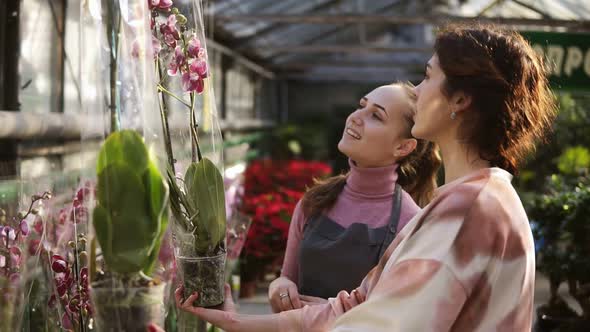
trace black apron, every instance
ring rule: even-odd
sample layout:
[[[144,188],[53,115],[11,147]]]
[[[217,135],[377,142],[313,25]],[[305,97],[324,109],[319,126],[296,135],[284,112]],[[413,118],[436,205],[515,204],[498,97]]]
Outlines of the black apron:
[[[391,216],[388,225],[379,228],[371,229],[366,224],[354,223],[347,228],[343,227],[324,215],[313,217],[305,224],[299,251],[299,294],[324,298],[335,297],[340,290],[350,291],[359,286],[366,274],[376,265],[387,248],[395,237],[400,215],[401,203],[401,187],[396,184],[393,200]]]

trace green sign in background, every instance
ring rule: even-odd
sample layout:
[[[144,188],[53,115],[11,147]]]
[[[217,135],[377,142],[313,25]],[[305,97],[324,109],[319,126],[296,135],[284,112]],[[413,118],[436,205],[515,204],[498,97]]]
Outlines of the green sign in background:
[[[540,32],[522,31],[521,33],[531,44],[537,52],[544,55],[551,70],[550,81],[554,88],[565,89],[576,89],[590,90],[590,34],[574,33]]]

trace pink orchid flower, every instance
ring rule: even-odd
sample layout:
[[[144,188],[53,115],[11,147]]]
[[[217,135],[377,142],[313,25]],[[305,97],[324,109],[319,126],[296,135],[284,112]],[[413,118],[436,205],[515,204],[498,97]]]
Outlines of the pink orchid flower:
[[[187,47],[187,52],[189,56],[194,57],[198,57],[199,53],[201,49],[201,44],[200,40],[193,35],[189,41]]]
[[[150,10],[158,8],[156,9],[168,10],[173,4],[172,0],[148,0],[148,6]]]
[[[200,78],[207,78],[208,74],[208,69],[207,65],[205,61],[199,59],[199,60],[192,61],[189,67],[189,71],[193,72],[198,74]]]
[[[27,220],[22,220],[19,226],[21,234],[24,236],[27,236],[29,232],[29,227],[26,221]]]
[[[11,247],[10,250],[11,266],[15,267],[16,266],[20,266],[22,255],[21,250],[17,247]]]
[[[175,52],[171,62],[170,62],[168,70],[168,75],[173,76],[177,75],[178,72],[184,64],[185,62],[185,57],[181,47],[177,46],[175,49]]]
[[[15,231],[12,227],[8,226],[4,226],[1,230],[0,235],[0,239],[2,239],[2,243],[5,244],[8,240],[8,242],[13,241],[16,239],[16,235]]]
[[[204,82],[202,78],[195,72],[189,72],[191,71],[182,74],[182,85],[184,90],[188,92],[192,92],[196,91],[198,93],[202,93],[204,89]]]
[[[176,41],[180,39],[180,34],[176,26],[177,22],[176,15],[168,15],[167,22],[160,25],[160,31],[164,36],[164,40],[165,44],[172,48],[176,48]]]

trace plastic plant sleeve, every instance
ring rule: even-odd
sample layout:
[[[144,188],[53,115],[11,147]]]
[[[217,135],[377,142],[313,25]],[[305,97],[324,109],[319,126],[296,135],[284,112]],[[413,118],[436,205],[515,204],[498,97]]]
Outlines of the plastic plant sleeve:
[[[148,2],[144,0],[89,0],[81,4],[81,32],[84,49],[81,60],[81,76],[88,81],[83,83],[82,102],[87,121],[82,144],[90,150],[100,149],[93,160],[87,160],[88,168],[94,169],[94,176],[88,179],[96,184],[92,197],[85,202],[90,213],[89,256],[88,272],[90,285],[90,295],[97,331],[145,331],[150,323],[164,324],[164,281],[156,277],[160,248],[168,223],[168,188],[162,166],[156,156],[162,154],[162,128],[158,111],[156,83],[154,72],[154,57],[150,28]]]
[[[29,193],[30,186],[27,181],[17,180],[6,180],[0,182],[0,295],[0,331],[12,331],[19,330],[23,324],[26,304],[32,290],[32,283],[40,272],[39,261],[35,251],[30,253],[31,242],[29,237],[33,222],[43,214],[43,202],[51,198],[51,193]]]
[[[53,274],[51,270],[51,256],[59,229],[59,223],[54,223],[54,208],[61,204],[60,200],[67,196],[68,201],[73,196],[72,191],[76,184],[78,175],[74,172],[62,174],[49,174],[39,178],[29,179],[24,182],[23,190],[25,199],[30,198],[31,193],[38,194],[47,191],[51,191],[51,199],[44,200],[38,204],[36,215],[28,220],[29,231],[27,237],[27,250],[29,266],[29,276],[25,291],[26,301],[24,309],[24,317],[22,327],[22,331],[61,331],[63,326],[62,321],[63,316],[52,303],[54,292]],[[73,331],[83,331],[74,327]],[[21,204],[28,204],[24,200]]]
[[[226,223],[224,190],[222,177],[223,169],[221,136],[212,82],[212,77],[204,32],[202,1],[174,0],[161,2],[151,6],[152,18],[151,29],[157,51],[154,63],[154,71],[158,79],[159,112],[164,133],[168,181],[170,188],[170,198],[174,244],[179,277],[184,283],[186,295],[198,290],[202,295],[195,305],[212,306],[223,302],[223,277],[226,248],[225,237]]]
[[[90,331],[93,326],[93,310],[90,299],[89,278],[89,243],[88,239],[89,211],[84,203],[94,189],[94,184],[87,181],[81,181],[65,176],[57,181],[53,188],[54,197],[48,209],[43,228],[35,224],[35,232],[42,230],[44,235],[40,254],[42,258],[46,280],[46,286],[50,291],[50,297],[43,303],[51,315],[48,320],[55,326],[64,329],[80,332]],[[77,174],[76,179],[81,175]]]

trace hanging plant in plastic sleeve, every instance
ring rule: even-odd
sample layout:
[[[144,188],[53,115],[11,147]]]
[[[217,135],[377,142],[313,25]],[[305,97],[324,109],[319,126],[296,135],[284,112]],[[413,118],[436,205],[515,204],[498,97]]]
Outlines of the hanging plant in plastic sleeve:
[[[221,137],[215,104],[203,26],[202,5],[200,1],[162,0],[147,0],[151,11],[151,28],[155,52],[154,67],[158,82],[160,113],[166,151],[175,253],[178,271],[184,285],[185,297],[198,290],[200,296],[194,303],[198,306],[213,306],[224,302],[224,275],[226,252],[225,235],[226,227],[225,203],[222,170]]]
[[[97,158],[94,163],[96,179],[95,196],[89,208],[93,232],[90,236],[89,271],[91,300],[97,331],[145,331],[151,322],[163,326],[165,282],[154,276],[162,240],[168,224],[168,188],[164,174],[159,170],[157,156],[161,151],[162,130],[158,110],[149,10],[147,0],[89,0],[82,3],[81,24],[83,48],[82,57],[83,105],[89,120],[82,140],[85,146],[91,146],[90,142],[98,137],[101,143]]]
[[[49,213],[42,224],[35,223],[33,234],[43,234],[37,245],[41,248],[40,253],[45,267],[46,283],[45,287],[51,290],[50,298],[44,303],[50,315],[48,323],[67,331],[84,332],[89,331],[93,325],[93,310],[90,299],[89,251],[88,235],[87,235],[89,212],[84,203],[88,197],[93,194],[94,188],[89,181],[80,182],[64,177],[63,182],[67,187],[54,186],[54,197],[48,207]]]
[[[74,185],[71,181],[72,173],[65,175],[46,175],[42,177],[24,181],[23,191],[26,193],[23,207],[27,208],[33,200],[38,199],[28,218],[28,229],[26,233],[28,261],[27,268],[28,279],[25,290],[26,300],[24,316],[23,331],[59,331],[63,329],[77,331],[87,331],[88,311],[85,316],[80,314],[84,305],[84,300],[87,296],[87,292],[82,288],[68,294],[57,295],[69,284],[73,290],[76,283],[71,283],[75,276],[64,274],[54,276],[51,267],[51,257],[57,250],[54,244],[56,238],[64,234],[60,232],[62,226],[54,218],[55,207],[61,204],[64,196],[71,200],[72,194],[71,189]],[[86,215],[84,210],[81,206],[70,214],[72,218],[81,219]],[[64,304],[62,308],[57,308],[55,303],[59,301]],[[82,264],[80,260],[75,263]],[[58,310],[66,308],[70,310]]]

